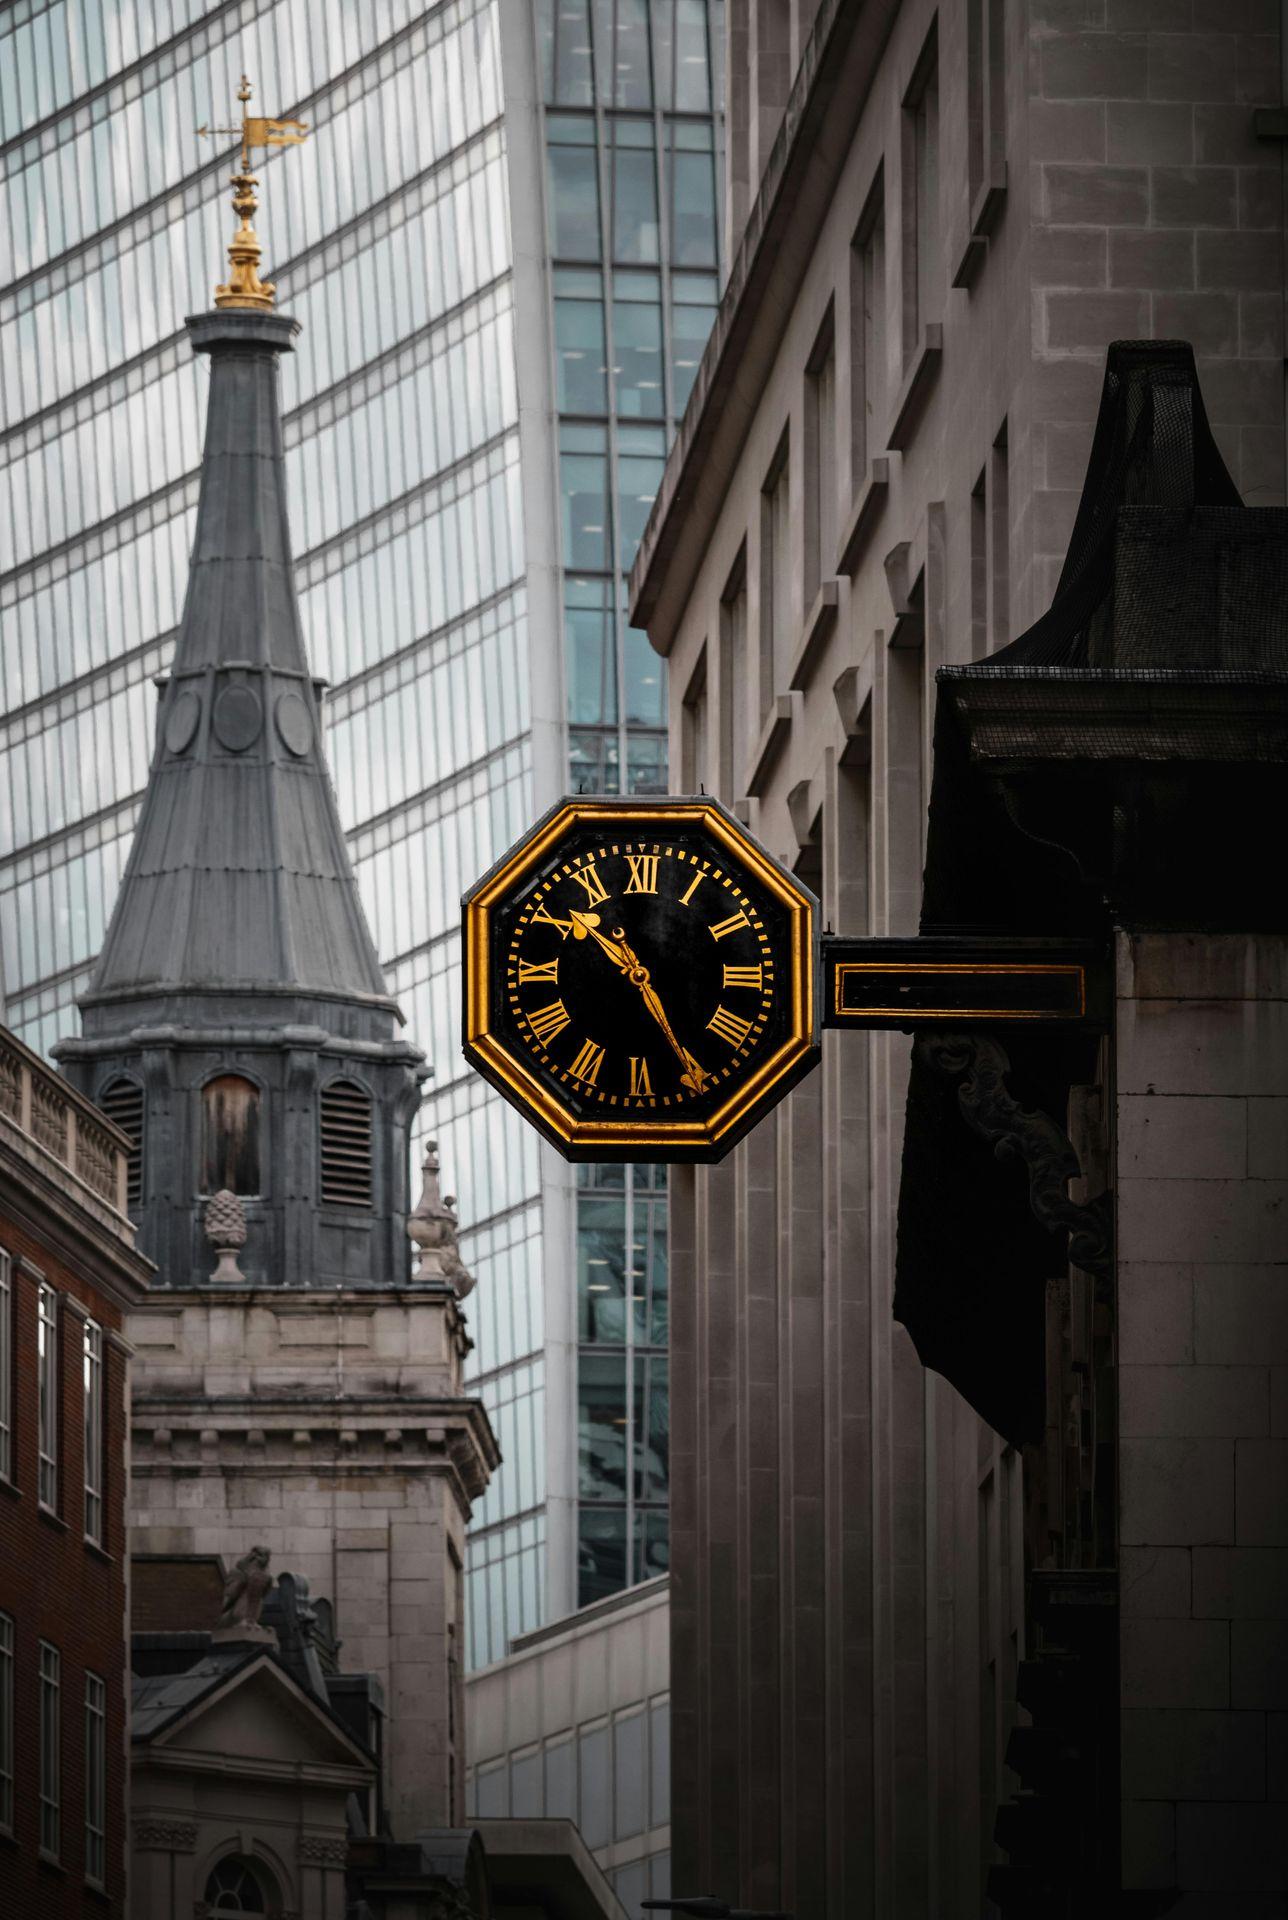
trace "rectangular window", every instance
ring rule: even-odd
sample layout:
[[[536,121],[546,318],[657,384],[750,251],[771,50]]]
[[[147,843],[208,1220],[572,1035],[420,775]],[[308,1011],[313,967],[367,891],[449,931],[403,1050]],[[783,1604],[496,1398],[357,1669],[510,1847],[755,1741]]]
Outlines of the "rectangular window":
[[[970,497],[970,552],[971,660],[981,660],[988,653],[988,476],[987,467],[980,472]]]
[[[15,1630],[12,1618],[0,1612],[0,1830],[12,1832],[14,1820],[14,1708]]]
[[[997,197],[1005,188],[1004,0],[968,0],[968,180],[972,231],[988,231],[995,213]]]
[[[762,725],[770,710],[777,685],[785,685],[790,656],[790,629],[789,625],[791,552],[789,456],[786,435],[762,493],[761,540],[761,596],[759,716]]]
[[[993,445],[991,461],[991,499],[990,528],[991,550],[990,575],[991,617],[991,646],[994,651],[1008,644],[1010,637],[1009,577],[1009,460],[1007,426],[1004,422]]]
[[[807,558],[806,605],[811,604],[823,579],[834,576],[836,561],[838,491],[836,465],[835,400],[835,345],[831,305],[807,366],[805,423],[807,439],[806,466],[808,486],[806,505]]]
[[[723,728],[721,778],[725,795],[729,800],[742,796],[749,753],[752,718],[749,690],[752,684],[751,663],[748,654],[748,620],[745,545],[725,586],[721,604],[721,712]]]
[[[101,1885],[105,1878],[106,1834],[106,1690],[103,1679],[87,1671],[85,1678],[85,1874],[87,1879]]]
[[[1006,645],[1010,639],[1009,586],[1009,465],[1007,426],[1004,422],[995,440],[987,462],[972,491],[970,509],[971,601],[971,657],[978,660]]]
[[[851,259],[851,413],[852,417],[851,486],[855,493],[862,486],[872,459],[881,449],[885,425],[886,359],[885,305],[886,301],[884,175],[879,171],[854,238]]]
[[[103,1536],[103,1432],[104,1410],[103,1385],[103,1340],[101,1327],[91,1320],[85,1323],[83,1359],[84,1385],[84,1482],[85,1502],[84,1529],[86,1538],[101,1545]]]
[[[58,1416],[59,1412],[57,1337],[57,1296],[54,1288],[45,1283],[40,1283],[38,1300],[38,1503],[54,1512],[57,1507]]]
[[[13,1348],[11,1266],[9,1254],[0,1249],[0,1478],[11,1480],[13,1476],[12,1419],[11,1415]]]
[[[941,301],[941,279],[939,213],[939,105],[936,33],[932,29],[904,101],[903,186],[905,254],[903,264],[904,365],[909,366],[922,340],[927,322],[938,318]]]
[[[61,1762],[60,1717],[61,1710],[60,1655],[54,1647],[42,1641],[39,1645],[40,1833],[39,1844],[42,1852],[57,1859],[60,1851],[61,1790]]]
[[[682,721],[682,791],[693,794],[708,790],[707,742],[708,714],[706,653],[705,646],[684,695]]]

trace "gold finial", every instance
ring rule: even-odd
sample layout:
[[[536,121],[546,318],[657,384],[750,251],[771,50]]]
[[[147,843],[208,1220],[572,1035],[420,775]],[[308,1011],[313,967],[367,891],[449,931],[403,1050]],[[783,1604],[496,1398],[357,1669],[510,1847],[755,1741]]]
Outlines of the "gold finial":
[[[250,171],[251,149],[301,143],[307,136],[306,123],[289,117],[277,120],[244,114],[240,126],[216,127],[204,126],[196,130],[202,138],[234,133],[240,137],[240,170],[232,176],[233,206],[239,218],[239,226],[229,246],[230,275],[227,283],[216,286],[215,303],[217,308],[269,309],[274,305],[275,286],[258,278],[261,248],[251,221],[257,207],[255,192],[257,181]],[[244,109],[252,94],[251,83],[243,73],[237,97]]]

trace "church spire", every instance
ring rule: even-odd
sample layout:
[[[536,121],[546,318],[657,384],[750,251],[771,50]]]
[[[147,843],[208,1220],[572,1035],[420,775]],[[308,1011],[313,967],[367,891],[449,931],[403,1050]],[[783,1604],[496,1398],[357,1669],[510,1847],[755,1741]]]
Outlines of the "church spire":
[[[83,1038],[62,1042],[58,1054],[83,1090],[140,1115],[140,1236],[170,1286],[210,1283],[204,1209],[225,1190],[244,1206],[247,1238],[239,1278],[244,1284],[403,1284],[409,1275],[405,1233],[408,1135],[424,1075],[423,1056],[395,1033],[398,1019],[361,906],[323,753],[318,683],[311,678],[293,580],[277,365],[299,334],[298,322],[271,309],[272,288],[243,279],[234,299],[186,321],[192,348],[211,364],[207,424],[190,579],[171,672],[162,687],[153,758],[133,844],[102,951],[81,1004]],[[250,144],[276,144],[283,123],[244,120],[240,191]]]

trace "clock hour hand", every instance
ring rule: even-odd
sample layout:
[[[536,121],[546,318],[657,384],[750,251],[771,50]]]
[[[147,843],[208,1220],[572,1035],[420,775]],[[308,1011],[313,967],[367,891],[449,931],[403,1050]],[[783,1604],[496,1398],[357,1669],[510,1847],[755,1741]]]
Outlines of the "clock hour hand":
[[[578,940],[590,938],[598,945],[621,972],[628,973],[639,964],[628,951],[624,954],[621,946],[599,932],[600,915],[570,908],[569,915],[572,923],[574,938]]]

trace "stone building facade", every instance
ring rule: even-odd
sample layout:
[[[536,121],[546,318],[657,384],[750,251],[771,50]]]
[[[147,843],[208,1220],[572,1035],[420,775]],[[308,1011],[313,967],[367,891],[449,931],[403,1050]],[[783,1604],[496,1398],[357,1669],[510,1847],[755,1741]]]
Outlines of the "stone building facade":
[[[720,313],[632,575],[632,617],[668,661],[676,788],[713,790],[822,897],[824,922],[842,934],[915,934],[919,923],[937,669],[984,660],[1046,611],[1067,556],[1111,338],[1180,335],[1193,341],[1213,435],[1243,501],[1269,507],[1283,496],[1283,229],[1279,147],[1259,136],[1258,110],[1279,103],[1278,9],[974,4],[802,4],[729,7],[728,198],[732,259]],[[1020,1783],[1007,1761],[1026,1632],[1024,1462],[918,1354],[891,1310],[909,1045],[900,1035],[825,1035],[823,1067],[719,1169],[671,1175],[674,1878],[755,1905],[826,1914],[979,1915],[995,1866],[994,1815]],[[1188,1821],[1191,1785],[1148,1815],[1159,1859]],[[1116,1168],[1102,1108],[1087,1122],[1084,1164],[1111,1183]],[[1052,1377],[1085,1383],[1087,1360],[1056,1345]],[[1122,1547],[1147,1544],[1125,1478]],[[1244,1832],[1260,1818],[1226,1808],[1199,1816]],[[1123,1470],[1154,1441],[1124,1432]],[[1225,1433],[1213,1453],[1231,1468],[1242,1440]]]
[[[127,1653],[128,1315],[141,1303],[153,1269],[138,1250],[126,1209],[127,1138],[13,1036],[0,1029],[0,1908],[7,1913],[79,1916],[93,1908],[120,1920],[128,1917]]]
[[[145,1308],[135,1316],[133,1551],[141,1554],[240,1556],[261,1542],[332,1602],[348,1665],[376,1676],[386,1699],[384,1804],[397,1839],[458,1822],[463,1815],[463,1530],[500,1456],[483,1406],[463,1393],[460,1368],[469,1344],[457,1300],[466,1283],[431,1155],[416,1225],[424,1256],[412,1274],[407,1183],[409,1132],[425,1074],[422,1054],[403,1039],[363,914],[322,749],[320,693],[305,656],[287,521],[277,365],[300,329],[271,309],[227,305],[187,322],[192,349],[210,358],[210,396],[192,570],[172,669],[162,688],[150,779],[114,914],[83,1007],[83,1034],[58,1048],[69,1077],[100,1095],[131,1135],[131,1203],[160,1271]]]

